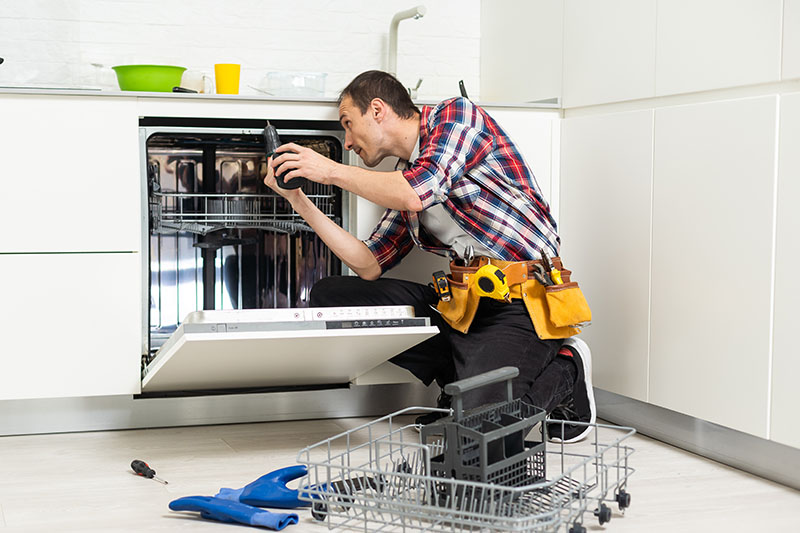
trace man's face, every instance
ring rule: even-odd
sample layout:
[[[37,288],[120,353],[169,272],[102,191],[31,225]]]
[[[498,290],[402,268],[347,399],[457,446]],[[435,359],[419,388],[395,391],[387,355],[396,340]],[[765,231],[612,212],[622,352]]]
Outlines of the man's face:
[[[364,115],[348,96],[344,96],[339,107],[340,122],[345,130],[345,149],[352,150],[359,156],[367,167],[373,168],[382,161],[385,156],[380,149],[380,142],[383,136],[379,123],[375,120],[374,111],[370,106]]]

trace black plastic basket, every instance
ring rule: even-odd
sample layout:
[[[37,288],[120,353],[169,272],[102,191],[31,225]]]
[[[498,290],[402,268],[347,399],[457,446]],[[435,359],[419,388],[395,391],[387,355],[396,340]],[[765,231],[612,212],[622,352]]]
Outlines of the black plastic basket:
[[[431,473],[433,477],[456,479],[514,487],[530,485],[546,479],[546,461],[545,438],[540,432],[535,440],[525,440],[536,425],[544,421],[546,414],[544,410],[513,398],[511,382],[520,373],[516,367],[505,367],[500,369],[446,385],[445,392],[453,397],[453,415],[421,428],[423,442],[439,442],[442,452],[431,459]],[[507,401],[480,407],[466,412],[463,411],[462,395],[470,390],[502,381],[507,381]],[[440,497],[449,498],[476,497],[475,494],[449,494],[445,491]]]

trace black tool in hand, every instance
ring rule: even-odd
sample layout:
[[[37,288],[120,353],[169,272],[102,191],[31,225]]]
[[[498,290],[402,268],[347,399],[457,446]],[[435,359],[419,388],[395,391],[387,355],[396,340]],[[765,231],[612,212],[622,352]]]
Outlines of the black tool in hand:
[[[140,460],[134,460],[131,464],[131,468],[137,475],[142,476],[149,479],[153,479],[159,482],[164,484],[168,484],[168,482],[154,475],[156,474],[155,470],[151,469],[148,464]]]
[[[272,157],[278,147],[282,145],[276,129],[275,127],[268,123],[264,130],[265,146],[266,144],[265,152],[267,158]],[[301,187],[308,182],[305,177],[294,177],[287,182],[285,178],[288,171],[280,175],[276,175],[276,181],[281,188],[286,189],[296,189]]]

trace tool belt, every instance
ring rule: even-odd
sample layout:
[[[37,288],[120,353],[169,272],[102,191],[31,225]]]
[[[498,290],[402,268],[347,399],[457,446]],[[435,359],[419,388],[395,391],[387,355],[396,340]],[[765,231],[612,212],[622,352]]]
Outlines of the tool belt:
[[[436,308],[448,324],[455,329],[463,333],[467,333],[478,307],[480,299],[475,286],[475,274],[480,267],[490,263],[502,270],[505,275],[511,298],[523,300],[536,332],[540,339],[560,339],[577,335],[591,319],[591,311],[577,283],[571,280],[571,271],[564,269],[560,257],[551,258],[552,265],[560,271],[562,283],[546,286],[535,279],[535,273],[544,266],[541,260],[521,261],[501,261],[478,256],[467,267],[450,262],[450,274],[446,277],[449,284],[450,297],[448,301],[440,300]]]

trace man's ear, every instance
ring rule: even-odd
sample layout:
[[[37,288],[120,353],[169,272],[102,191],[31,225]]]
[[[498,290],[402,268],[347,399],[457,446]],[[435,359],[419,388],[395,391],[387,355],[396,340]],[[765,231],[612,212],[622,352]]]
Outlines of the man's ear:
[[[380,123],[386,118],[386,114],[389,108],[387,104],[382,99],[378,98],[373,98],[370,103],[370,106],[367,112],[371,113],[372,117],[376,122]]]

